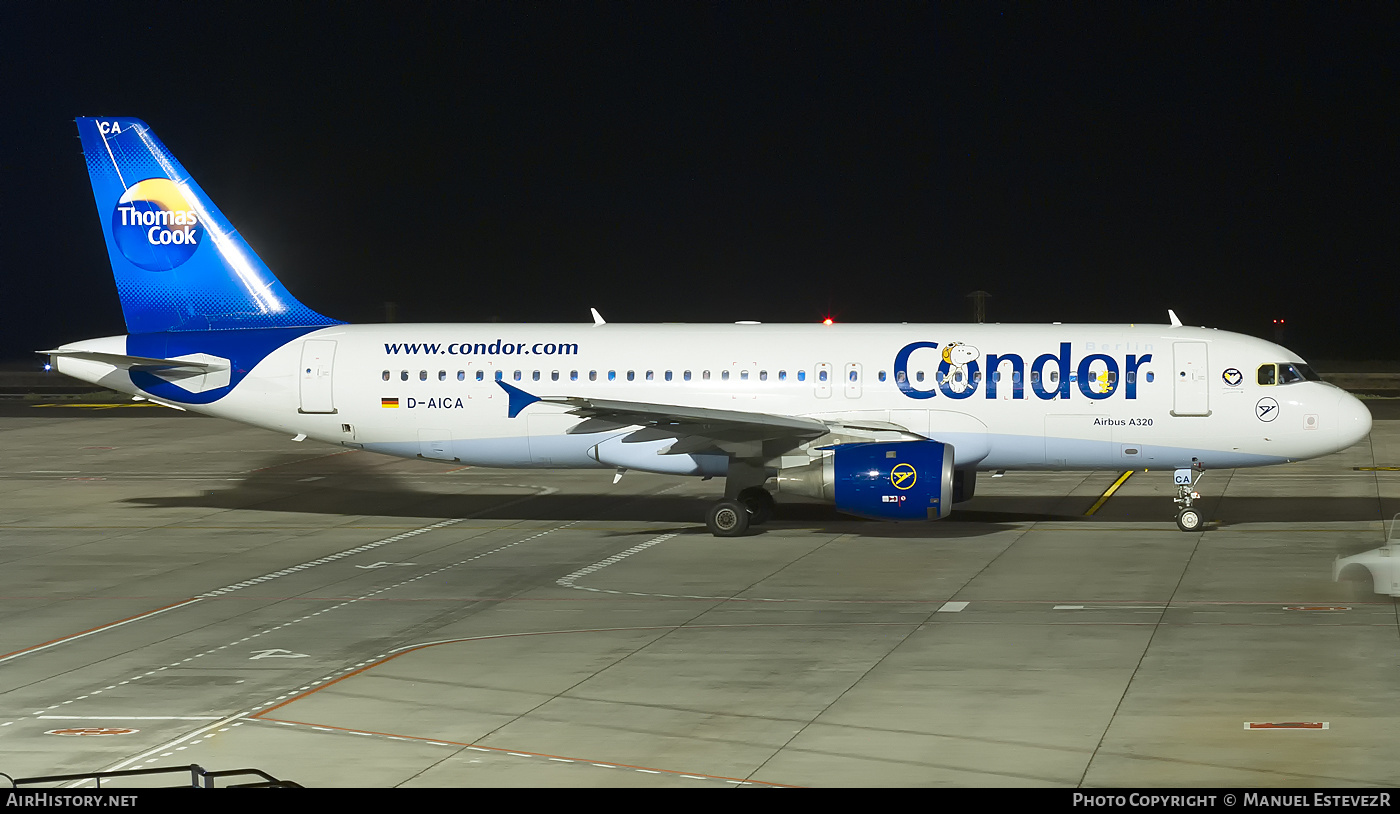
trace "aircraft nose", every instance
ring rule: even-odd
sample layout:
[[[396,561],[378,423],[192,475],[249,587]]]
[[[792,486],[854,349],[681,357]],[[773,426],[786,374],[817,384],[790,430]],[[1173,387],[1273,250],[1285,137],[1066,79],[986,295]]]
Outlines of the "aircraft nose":
[[[1338,401],[1337,408],[1338,423],[1337,428],[1339,448],[1343,449],[1359,442],[1370,433],[1372,426],[1372,416],[1363,402],[1348,393],[1342,393]]]

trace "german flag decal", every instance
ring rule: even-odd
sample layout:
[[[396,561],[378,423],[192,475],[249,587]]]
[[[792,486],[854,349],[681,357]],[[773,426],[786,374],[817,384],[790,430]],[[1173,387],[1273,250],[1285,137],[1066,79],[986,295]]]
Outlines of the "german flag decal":
[[[399,398],[381,398],[381,408],[399,408]]]

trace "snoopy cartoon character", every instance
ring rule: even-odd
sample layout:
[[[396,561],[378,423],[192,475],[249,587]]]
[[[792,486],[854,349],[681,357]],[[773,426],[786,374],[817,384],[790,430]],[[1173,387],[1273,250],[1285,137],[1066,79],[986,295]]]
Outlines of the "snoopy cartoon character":
[[[957,393],[961,393],[973,387],[973,383],[967,369],[967,365],[980,357],[980,352],[976,347],[959,342],[951,342],[942,349],[942,359],[950,366],[948,371],[940,377],[940,385],[945,386],[950,390]]]

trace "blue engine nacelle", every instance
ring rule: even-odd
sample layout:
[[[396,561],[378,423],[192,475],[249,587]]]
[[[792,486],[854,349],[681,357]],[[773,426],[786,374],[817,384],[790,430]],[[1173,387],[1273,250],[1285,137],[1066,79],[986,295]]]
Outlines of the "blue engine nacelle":
[[[930,440],[842,444],[830,448],[833,454],[805,466],[782,469],[777,476],[777,491],[832,501],[839,511],[865,518],[887,520],[933,520],[942,518],[951,511],[954,500],[954,448],[950,445]]]

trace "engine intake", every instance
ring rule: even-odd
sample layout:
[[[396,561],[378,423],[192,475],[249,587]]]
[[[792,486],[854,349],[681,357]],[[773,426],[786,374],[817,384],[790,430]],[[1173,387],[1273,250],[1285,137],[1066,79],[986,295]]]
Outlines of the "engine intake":
[[[782,469],[777,476],[777,491],[825,500],[834,503],[838,511],[871,519],[917,521],[941,519],[951,511],[954,500],[954,450],[951,445],[931,440],[853,443],[831,447],[832,454],[804,466]]]

